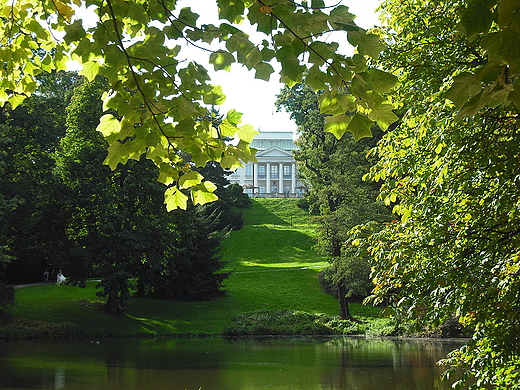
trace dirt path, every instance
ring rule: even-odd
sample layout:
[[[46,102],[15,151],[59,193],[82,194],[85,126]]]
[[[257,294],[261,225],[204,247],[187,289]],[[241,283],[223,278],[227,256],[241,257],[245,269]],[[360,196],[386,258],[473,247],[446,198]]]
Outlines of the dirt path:
[[[32,284],[27,284],[13,285],[7,286],[10,287],[14,287],[14,289],[26,288],[27,287],[38,286],[46,284],[44,283],[30,283]],[[49,284],[51,283],[46,283]]]

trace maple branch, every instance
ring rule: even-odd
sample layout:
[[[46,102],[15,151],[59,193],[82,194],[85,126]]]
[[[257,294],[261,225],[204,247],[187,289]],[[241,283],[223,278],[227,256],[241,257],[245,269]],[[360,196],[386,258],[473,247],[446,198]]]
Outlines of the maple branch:
[[[146,106],[148,110],[152,115],[154,121],[162,135],[165,136],[168,141],[168,148],[170,154],[172,150],[177,150],[176,146],[171,143],[164,130],[156,115],[153,110],[155,106],[142,89],[135,71],[131,60],[133,57],[129,54],[124,45],[121,33],[117,25],[117,21],[116,16],[114,10],[112,6],[111,0],[107,0],[107,4],[109,8],[111,19],[116,36],[117,41],[127,60],[127,65],[131,73],[139,93],[143,99],[143,102]]]
[[[305,41],[306,38],[300,36],[289,26],[279,17],[272,11],[271,7],[267,5],[263,0],[257,0],[259,4],[263,7],[267,7],[271,10],[270,15],[273,17],[288,31],[301,42],[309,53],[311,52],[315,54],[319,58],[325,62],[332,71],[342,78],[342,82],[347,90],[350,92],[350,89],[346,80],[344,80],[341,74],[334,66],[334,61],[330,62],[327,58],[324,57],[307,43]]]

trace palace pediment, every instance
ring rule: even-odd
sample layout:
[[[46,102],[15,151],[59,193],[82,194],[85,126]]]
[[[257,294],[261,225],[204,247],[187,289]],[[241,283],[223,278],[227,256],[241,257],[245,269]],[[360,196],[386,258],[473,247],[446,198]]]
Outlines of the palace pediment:
[[[265,158],[293,158],[293,156],[291,152],[282,149],[277,147],[272,147],[263,151],[259,151],[255,154],[258,159],[260,157]]]

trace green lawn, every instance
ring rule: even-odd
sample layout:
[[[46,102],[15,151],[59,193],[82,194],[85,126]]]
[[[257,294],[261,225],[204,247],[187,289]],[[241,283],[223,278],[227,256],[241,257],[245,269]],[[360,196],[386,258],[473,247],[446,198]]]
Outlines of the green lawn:
[[[338,313],[338,305],[336,300],[322,291],[317,280],[319,272],[327,263],[313,249],[313,228],[308,226],[301,228],[292,228],[288,226],[247,225],[241,230],[230,234],[223,245],[223,256],[228,263],[225,270],[233,272],[225,284],[226,295],[209,301],[191,302],[176,302],[151,299],[133,298],[128,301],[127,312],[120,316],[108,315],[99,310],[103,301],[95,295],[95,282],[89,282],[86,289],[54,285],[36,286],[17,290],[16,303],[11,312],[19,321],[18,325],[28,334],[40,328],[52,335],[72,334],[121,335],[150,335],[220,333],[231,324],[232,317],[241,313],[262,310],[278,311],[283,310],[293,310],[334,315]],[[292,207],[292,215],[299,211],[292,199],[255,199],[253,207],[244,214],[246,218],[260,208],[268,204],[271,213],[277,201],[285,213]],[[352,304],[353,315],[364,316],[376,316],[379,309]],[[11,332],[5,327],[0,334]],[[292,201],[288,207],[285,201]],[[279,216],[283,220],[287,214]]]
[[[293,198],[260,198],[253,199],[251,207],[244,211],[242,211],[245,219],[245,226],[273,226],[296,227],[307,227],[311,224],[314,217],[309,215],[307,211],[296,207],[299,199]]]

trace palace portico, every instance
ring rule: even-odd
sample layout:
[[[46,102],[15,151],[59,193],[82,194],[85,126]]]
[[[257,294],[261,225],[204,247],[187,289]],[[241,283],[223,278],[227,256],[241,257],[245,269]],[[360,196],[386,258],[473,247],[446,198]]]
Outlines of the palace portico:
[[[296,163],[292,154],[292,150],[296,148],[292,138],[293,134],[289,132],[266,132],[257,134],[251,146],[259,150],[256,155],[258,163],[249,163],[243,168],[237,169],[229,178],[232,183],[238,183],[243,186],[245,192],[254,197],[297,197],[302,196],[303,191],[302,184],[298,178]]]

